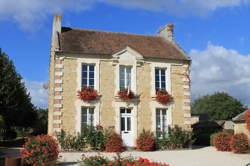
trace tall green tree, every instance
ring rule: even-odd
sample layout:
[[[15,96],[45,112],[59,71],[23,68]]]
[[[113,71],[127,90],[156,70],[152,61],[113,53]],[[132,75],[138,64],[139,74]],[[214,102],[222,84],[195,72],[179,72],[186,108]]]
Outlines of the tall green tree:
[[[34,111],[34,107],[32,103],[31,102],[31,98],[29,94],[28,94],[21,76],[17,73],[14,65],[12,60],[10,60],[8,56],[0,51],[0,115],[3,117],[5,124],[6,127],[9,128],[17,126],[20,127],[28,127],[33,125],[36,119],[36,112]]]
[[[246,107],[239,101],[228,94],[223,92],[217,92],[211,95],[208,95],[201,97],[194,101],[194,103],[192,105],[192,113],[199,114],[206,114],[208,118],[207,120],[209,121],[220,120],[230,120],[237,115],[242,112],[246,110]]]

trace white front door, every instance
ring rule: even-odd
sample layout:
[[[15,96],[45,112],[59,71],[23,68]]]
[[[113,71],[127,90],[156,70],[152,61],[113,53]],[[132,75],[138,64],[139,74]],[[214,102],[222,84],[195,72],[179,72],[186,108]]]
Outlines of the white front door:
[[[124,146],[128,147],[132,147],[134,146],[134,142],[132,126],[132,116],[131,109],[129,109],[121,108],[120,111],[120,124],[121,134],[123,141]]]

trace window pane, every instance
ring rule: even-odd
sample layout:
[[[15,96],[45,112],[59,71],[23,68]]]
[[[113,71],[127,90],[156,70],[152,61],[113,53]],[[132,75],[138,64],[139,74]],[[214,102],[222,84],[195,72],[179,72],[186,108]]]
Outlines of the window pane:
[[[155,74],[155,81],[159,81],[159,76],[156,76]]]
[[[161,69],[161,75],[165,76],[165,69]]]
[[[156,80],[155,85],[156,89],[159,89],[160,85],[161,84],[157,81]]]
[[[130,114],[131,113],[131,109],[127,109],[127,113]]]
[[[121,131],[125,131],[125,118],[123,117],[121,117]]]
[[[158,76],[159,74],[159,69],[155,69],[155,75]]]
[[[119,79],[120,77],[120,89],[121,89],[125,88],[125,71],[123,70],[125,70],[124,66],[120,66],[120,70],[119,68],[120,72],[119,75],[120,75]]]
[[[93,116],[94,112],[94,108],[89,108],[89,114],[92,114]]]
[[[85,72],[82,72],[82,78],[87,78],[87,72],[83,71]]]
[[[120,82],[120,89],[126,88],[125,87],[125,80],[121,79]]]
[[[131,118],[129,117],[127,117],[127,131],[131,131]]]
[[[94,65],[89,65],[89,71],[94,72]]]
[[[121,113],[125,113],[125,109],[121,109]]]
[[[166,89],[166,85],[165,82],[161,82],[161,87],[162,89]]]
[[[165,76],[162,75],[161,77],[161,81],[165,81]]]
[[[82,108],[81,114],[82,112],[81,117],[81,128],[88,126],[87,125],[87,109],[86,108]]]
[[[126,67],[126,76],[127,82],[126,83],[126,87],[130,87],[131,85],[131,67]]]
[[[82,71],[87,71],[87,65],[85,64],[83,65],[82,66]]]
[[[82,86],[87,86],[87,80],[88,79],[84,78],[82,80]]]
[[[89,86],[92,86],[93,88],[94,84],[94,79],[89,79]]]
[[[89,72],[89,78],[95,79],[94,78],[94,72]]]

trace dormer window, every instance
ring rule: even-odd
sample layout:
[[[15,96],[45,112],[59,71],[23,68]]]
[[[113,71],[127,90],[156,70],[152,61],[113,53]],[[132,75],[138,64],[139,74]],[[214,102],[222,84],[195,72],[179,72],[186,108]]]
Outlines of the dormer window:
[[[132,67],[128,66],[120,66],[119,70],[120,86],[120,90],[126,88],[131,88],[131,71]]]

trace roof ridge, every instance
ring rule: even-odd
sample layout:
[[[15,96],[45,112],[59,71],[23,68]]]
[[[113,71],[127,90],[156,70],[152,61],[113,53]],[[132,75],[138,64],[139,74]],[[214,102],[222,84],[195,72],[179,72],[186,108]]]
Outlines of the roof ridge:
[[[73,30],[86,31],[102,32],[105,33],[120,34],[125,35],[140,36],[150,37],[161,38],[162,38],[162,37],[154,35],[137,34],[133,33],[119,32],[105,31],[101,30],[89,29],[76,28],[68,27],[64,27],[64,26],[61,28],[68,28]]]

